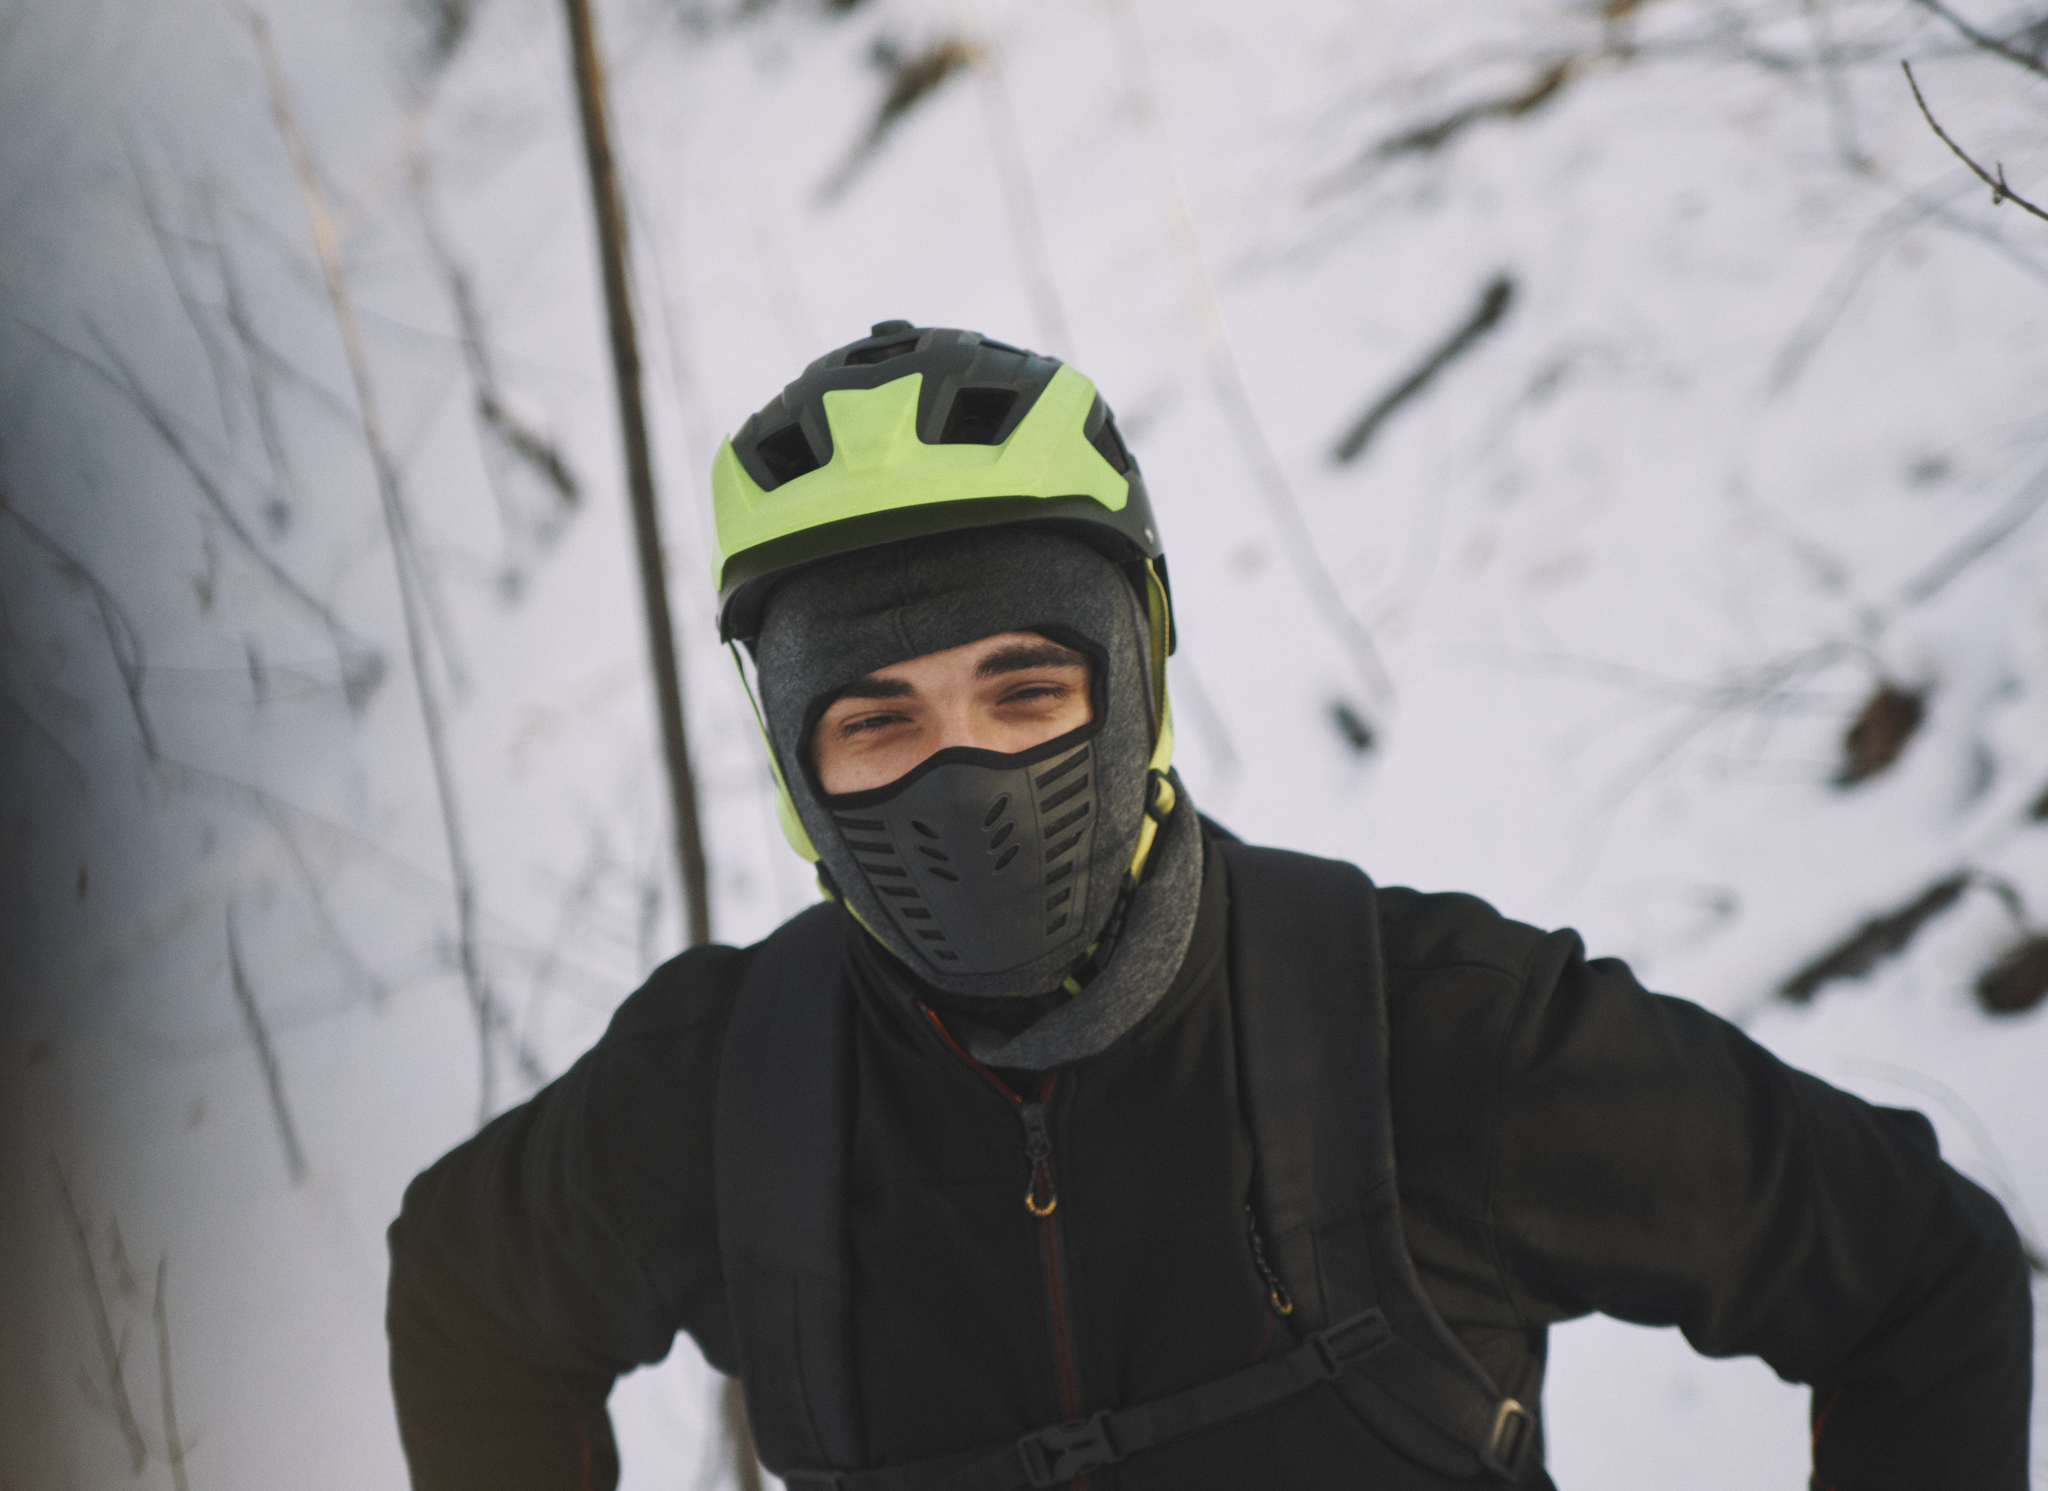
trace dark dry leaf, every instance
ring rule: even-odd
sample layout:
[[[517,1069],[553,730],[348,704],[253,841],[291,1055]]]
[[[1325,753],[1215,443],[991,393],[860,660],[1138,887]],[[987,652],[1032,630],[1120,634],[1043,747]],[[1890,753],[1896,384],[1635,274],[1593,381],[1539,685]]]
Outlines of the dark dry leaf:
[[[980,54],[972,44],[958,36],[936,41],[923,51],[907,57],[878,51],[878,59],[887,56],[886,65],[890,74],[890,87],[871,130],[871,138],[878,138],[905,114],[933,92],[956,72],[973,64]]]
[[[1996,1014],[2022,1013],[2038,1006],[2048,994],[2048,935],[2037,935],[2022,941],[2007,950],[1977,981],[1976,990],[1980,1002],[1987,1011]]]
[[[1527,85],[1514,93],[1461,108],[1439,119],[1383,141],[1370,152],[1372,157],[1385,160],[1408,154],[1432,154],[1475,124],[1492,119],[1521,119],[1555,98],[1570,80],[1583,59],[1571,56],[1556,62],[1538,73]]]
[[[1895,764],[1925,719],[1926,695],[1886,682],[1871,696],[1844,737],[1844,757],[1834,780],[1837,786],[1849,787],[1882,773]]]
[[[1825,984],[1842,979],[1863,977],[1884,961],[1903,951],[1924,925],[1957,903],[1973,879],[1970,871],[1960,871],[1932,884],[1906,906],[1867,921],[1847,938],[1799,970],[1780,986],[1780,996],[1794,1003],[1808,1003]]]
[[[1356,753],[1362,755],[1371,751],[1376,744],[1376,735],[1367,720],[1345,700],[1334,700],[1329,707],[1329,716],[1344,742]]]
[[[1334,446],[1331,459],[1339,464],[1349,463],[1359,455],[1390,416],[1424,390],[1447,366],[1461,357],[1497,325],[1513,301],[1516,284],[1511,276],[1499,273],[1489,281],[1468,316],[1402,380],[1365,410]]]
[[[982,56],[981,48],[961,37],[942,38],[917,53],[905,53],[886,34],[875,41],[871,49],[871,61],[888,75],[888,89],[869,127],[844,160],[819,187],[818,200],[827,204],[837,199],[872,158],[896,124],[915,107],[941,87],[954,74],[974,65]]]

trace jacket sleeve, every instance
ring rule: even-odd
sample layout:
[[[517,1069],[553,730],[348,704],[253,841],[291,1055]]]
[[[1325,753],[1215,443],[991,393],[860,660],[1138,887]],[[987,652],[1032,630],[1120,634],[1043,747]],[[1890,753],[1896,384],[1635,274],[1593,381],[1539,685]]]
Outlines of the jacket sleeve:
[[[1645,993],[1622,963],[1585,960],[1576,935],[1558,932],[1536,945],[1500,1047],[1488,1212],[1511,1296],[1529,1325],[1596,1310],[1641,1324],[1674,1325],[1706,1356],[1757,1355],[1788,1380],[1814,1386],[1815,1485],[1837,1491],[2024,1490],[2028,1479],[2032,1306],[2027,1261],[2002,1207],[1941,1160],[1930,1124],[1919,1113],[1875,1107],[1783,1064],[1733,1026],[1692,1004]]]
[[[417,1491],[607,1491],[618,1482],[617,1454],[604,1402],[617,1375],[665,1357],[678,1330],[689,1331],[714,1366],[731,1370],[713,1200],[712,1129],[719,1047],[747,954],[705,947],[669,962],[621,1006],[600,1043],[533,1099],[496,1119],[415,1179],[389,1232],[391,1264],[387,1311],[392,1381],[402,1441]]]

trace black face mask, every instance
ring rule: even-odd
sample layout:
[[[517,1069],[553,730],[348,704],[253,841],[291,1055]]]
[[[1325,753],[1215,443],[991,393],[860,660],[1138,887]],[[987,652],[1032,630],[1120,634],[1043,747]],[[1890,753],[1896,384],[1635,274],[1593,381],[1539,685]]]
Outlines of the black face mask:
[[[939,751],[894,783],[866,791],[822,798],[866,884],[894,924],[898,944],[915,950],[931,974],[1001,974],[1027,965],[1076,938],[1075,915],[1088,905],[1096,808],[1095,739],[1102,725],[1100,712],[1090,723],[1024,751],[1006,754],[964,746]]]
[[[1103,944],[1125,898],[1129,865],[1143,820],[1152,732],[1145,610],[1132,578],[1085,544],[1028,529],[990,529],[935,536],[844,556],[790,579],[770,600],[756,648],[766,720],[794,807],[818,854],[820,873],[888,950],[932,988],[970,998],[1044,994],[1085,973],[1091,947]],[[881,789],[837,796],[825,794],[809,749],[813,732],[838,691],[877,669],[1009,631],[1035,632],[1088,655],[1094,663],[1091,724],[1021,753],[948,749]],[[1036,783],[1076,747],[1086,747],[1088,786],[1056,808],[1042,807],[1065,788],[1064,780]],[[1048,886],[1045,879],[1069,859],[1044,857],[1078,831],[1071,874]],[[1048,838],[1051,829],[1085,798],[1089,811]],[[999,871],[993,868],[1020,833],[1030,839]],[[991,852],[989,844],[1010,817],[1018,826]],[[983,821],[1006,792],[1012,801],[984,829]],[[1072,893],[1056,907],[1045,904],[1071,884]],[[882,893],[890,883],[917,896]],[[883,827],[848,829],[841,819]],[[905,916],[898,903],[931,916]],[[960,876],[950,882],[927,866]]]

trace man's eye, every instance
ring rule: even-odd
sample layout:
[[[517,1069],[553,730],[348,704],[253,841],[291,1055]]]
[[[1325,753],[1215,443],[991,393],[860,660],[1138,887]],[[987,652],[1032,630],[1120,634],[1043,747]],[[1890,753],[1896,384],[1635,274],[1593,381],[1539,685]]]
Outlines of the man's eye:
[[[1053,682],[1022,685],[1003,697],[1003,703],[1032,702],[1042,700],[1054,700],[1066,697],[1072,691],[1069,685]]]
[[[880,729],[901,722],[906,717],[900,714],[875,714],[848,719],[840,724],[838,732],[843,738]]]

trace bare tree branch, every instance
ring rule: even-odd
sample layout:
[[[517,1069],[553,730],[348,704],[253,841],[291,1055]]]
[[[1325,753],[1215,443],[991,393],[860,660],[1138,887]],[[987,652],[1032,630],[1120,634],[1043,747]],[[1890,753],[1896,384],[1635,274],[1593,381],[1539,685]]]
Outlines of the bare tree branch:
[[[224,432],[232,438],[235,428],[234,405],[229,393],[228,362],[174,244],[172,234],[165,221],[148,171],[133,138],[123,129],[122,141],[141,204],[161,261],[207,361],[212,374]]]
[[[1952,139],[1933,116],[1918,86],[1909,62],[1900,63],[1917,104],[1932,130],[1968,168],[1992,189],[1992,202],[1995,207],[2008,199],[2035,217],[2048,221],[2048,212],[2011,190],[2004,180],[2002,164],[1995,163],[1996,175],[1987,172]]]
[[[139,1475],[147,1459],[147,1446],[128,1395],[122,1349],[113,1332],[88,1233],[60,1163],[52,1153],[51,1167],[75,1246],[109,1388],[109,1405],[129,1450],[132,1470]]]
[[[942,38],[921,51],[905,57],[886,41],[877,41],[873,58],[888,74],[889,85],[870,125],[838,167],[820,185],[816,192],[818,203],[828,205],[842,196],[898,123],[956,73],[979,60],[976,45],[959,36]]]
[[[708,879],[694,769],[691,761],[644,405],[639,334],[634,310],[624,200],[611,139],[604,70],[590,0],[565,0],[565,12],[602,275],[617,408],[640,573],[643,609],[671,807],[678,875],[688,940],[692,946],[710,941],[711,931]]]
[[[280,1067],[270,1035],[246,971],[240,947],[232,903],[225,918],[231,986],[245,1028],[258,1059],[274,1121],[285,1155],[292,1184],[302,1185],[308,1168],[286,1099]]]
[[[554,443],[514,414],[504,400],[483,316],[470,274],[455,256],[442,229],[425,160],[420,159],[411,172],[413,196],[427,246],[449,296],[464,357],[470,375],[486,473],[501,516],[509,550],[523,539],[544,550],[554,541],[582,499],[580,484]],[[522,512],[508,483],[507,465],[528,469],[553,496],[552,510],[535,517]]]
[[[141,632],[107,586],[50,535],[13,505],[4,486],[0,486],[0,514],[8,517],[54,561],[63,577],[88,589],[93,596],[105,635],[133,713],[146,757],[153,762],[159,758],[158,745],[144,697],[147,669]]]
[[[1283,546],[1311,605],[1346,652],[1376,714],[1391,706],[1395,690],[1368,629],[1353,613],[1323,559],[1284,470],[1265,435],[1238,368],[1221,307],[1180,182],[1138,20],[1130,0],[1108,0],[1116,25],[1126,89],[1140,127],[1157,215],[1180,272],[1185,303],[1201,347],[1213,391],[1256,486],[1280,532]]]
[[[1915,577],[1901,591],[1898,603],[1899,610],[1915,606],[1932,597],[1977,560],[1985,557],[2048,502],[2048,467],[2044,467],[1997,513]]]
[[[1824,986],[1837,980],[1863,978],[1877,966],[1904,951],[1920,930],[1929,922],[1956,904],[1974,880],[1972,873],[1964,869],[1932,883],[1908,904],[1864,922],[1855,932],[1786,979],[1778,990],[1781,997],[1795,1003],[1807,1003]]]
[[[210,190],[205,193],[204,204],[214,239],[214,253],[224,297],[228,323],[242,350],[256,422],[274,482],[270,512],[274,530],[288,521],[296,503],[296,482],[273,400],[270,380],[278,359],[257,333],[243,296],[239,271],[221,227],[217,204]]]
[[[1916,0],[1922,7],[1939,16],[1975,45],[2042,76],[2048,77],[2048,64],[2040,58],[2021,51],[2004,42],[1981,31],[1938,0]]]
[[[1040,347],[1058,357],[1071,356],[1072,343],[1052,268],[1017,121],[997,50],[987,39],[977,0],[953,0],[953,9],[968,46],[1019,263],[1033,309]]]
[[[242,17],[260,55],[276,122],[305,200],[314,244],[355,387],[362,433],[372,463],[395,570],[417,694],[437,792],[455,896],[458,955],[476,1030],[480,1071],[479,1126],[495,1107],[495,1066],[492,1049],[493,1004],[478,944],[476,888],[462,820],[441,702],[427,655],[428,606],[396,466],[385,442],[374,386],[340,252],[336,221],[310,147],[302,131],[263,15],[250,9]]]
[[[1331,459],[1339,465],[1354,461],[1390,416],[1419,394],[1449,365],[1467,352],[1499,323],[1514,299],[1515,283],[1508,274],[1496,275],[1483,290],[1480,299],[1463,322],[1435,348],[1407,376],[1369,407],[1334,446]]]
[[[160,1254],[156,1278],[153,1309],[159,1376],[162,1419],[166,1456],[171,1471],[174,1491],[191,1491],[185,1465],[186,1446],[179,1427],[176,1409],[166,1294],[168,1257]]]
[[[89,320],[86,328],[108,360],[111,369],[32,324],[17,321],[34,335],[99,377],[130,403],[182,465],[209,507],[245,551],[285,594],[310,614],[326,630],[336,653],[350,707],[360,709],[383,677],[383,654],[357,637],[330,607],[313,595],[264,548],[237,513],[219,483],[188,446],[168,412],[145,389],[136,373]]]

